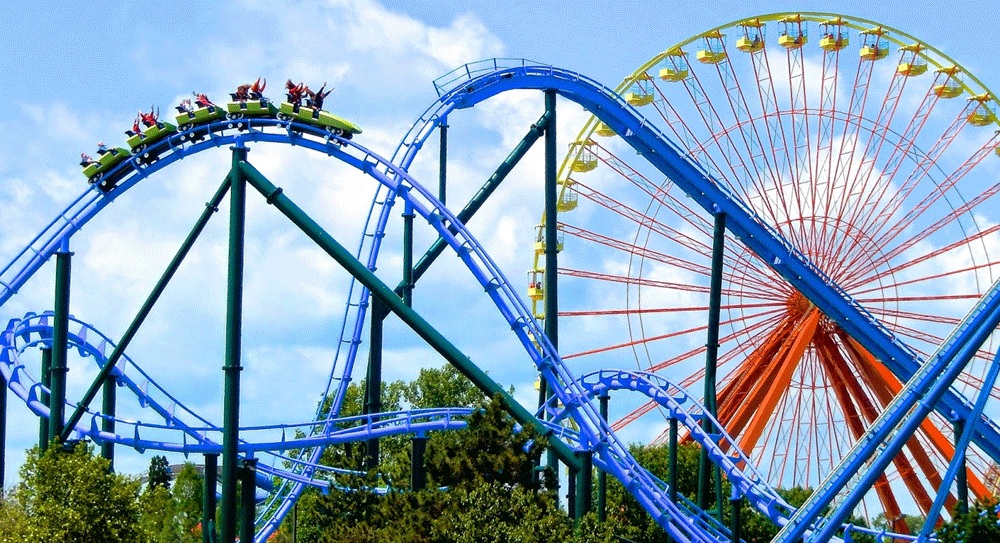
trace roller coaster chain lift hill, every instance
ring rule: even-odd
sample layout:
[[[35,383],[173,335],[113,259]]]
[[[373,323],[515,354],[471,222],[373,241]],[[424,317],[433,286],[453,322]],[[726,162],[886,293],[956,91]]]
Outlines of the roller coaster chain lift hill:
[[[732,482],[734,497],[744,499],[783,528],[779,541],[847,539],[865,529],[843,524],[872,487],[883,504],[890,504],[886,467],[923,432],[933,436],[951,431],[925,417],[934,409],[943,419],[964,421],[964,430],[956,430],[943,475],[921,465],[926,478],[941,488],[927,510],[931,527],[948,496],[952,478],[964,473],[963,452],[974,450],[987,462],[1000,459],[1000,431],[983,413],[998,367],[992,355],[979,350],[1000,321],[997,285],[965,297],[976,302],[964,315],[938,320],[952,332],[912,331],[934,349],[919,352],[904,341],[912,329],[902,324],[921,316],[884,306],[871,310],[862,295],[869,282],[843,275],[817,249],[865,238],[813,208],[766,214],[767,203],[820,201],[828,211],[868,197],[869,217],[890,203],[897,227],[886,241],[906,230],[901,217],[919,216],[994,150],[996,141],[987,141],[951,174],[939,167],[943,142],[924,152],[907,143],[921,129],[881,130],[891,122],[880,113],[874,123],[862,114],[872,66],[889,44],[882,39],[908,40],[908,35],[860,20],[824,14],[781,14],[736,22],[690,40],[705,43],[698,62],[715,70],[724,88],[713,95],[726,98],[734,118],[711,120],[722,107],[714,107],[686,53],[674,46],[613,90],[580,74],[523,60],[495,59],[461,67],[435,82],[439,97],[409,130],[390,161],[350,140],[359,128],[322,110],[320,102],[295,103],[297,85],[288,82],[289,101],[274,107],[262,94],[263,85],[241,86],[225,109],[196,94],[195,106],[178,105],[177,125],[160,121],[152,111],[140,115],[125,148],[100,147],[98,161],[84,159],[84,173],[91,185],[0,272],[0,306],[16,294],[56,254],[56,299],[53,311],[13,318],[0,336],[0,370],[8,386],[48,426],[46,437],[91,438],[113,457],[113,443],[140,449],[205,454],[206,463],[222,454],[222,541],[234,541],[237,477],[260,488],[262,501],[245,491],[241,540],[265,541],[309,485],[329,491],[344,470],[319,463],[325,446],[350,441],[377,443],[377,437],[461,428],[469,411],[448,408],[383,414],[377,404],[360,418],[337,419],[361,343],[367,311],[372,308],[369,382],[379,382],[381,320],[393,313],[486,393],[499,395],[520,424],[538,428],[557,457],[577,474],[574,512],[588,508],[591,464],[617,479],[676,541],[730,541],[739,538],[702,504],[675,495],[673,488],[641,468],[595,403],[615,390],[637,391],[701,445],[707,459]],[[756,455],[774,452],[742,434],[747,421],[734,425],[725,390],[736,385],[728,375],[716,397],[712,378],[701,401],[685,391],[698,379],[668,380],[653,363],[619,368],[625,355],[599,361],[600,367],[578,371],[558,351],[557,252],[570,250],[560,233],[599,244],[599,232],[556,222],[557,213],[590,201],[632,222],[646,239],[661,236],[680,247],[703,246],[648,210],[664,210],[708,237],[710,266],[696,267],[690,291],[709,294],[709,346],[744,340],[746,347],[723,352],[719,366],[727,360],[785,357],[791,366],[777,382],[808,400],[793,363],[813,359],[831,373],[845,360],[876,369],[885,401],[864,407],[866,394],[848,391],[839,411],[830,411],[830,428],[853,409],[876,412],[844,448],[815,448],[832,465],[810,467],[810,476],[823,475],[809,501],[796,511],[774,488],[787,482]],[[245,189],[248,183],[353,277],[325,396],[333,397],[308,423],[239,427],[239,378]],[[69,314],[70,238],[114,198],[175,162],[206,149],[231,146],[232,168],[123,336],[116,342]],[[214,423],[186,407],[123,353],[226,194],[231,203],[223,424]],[[450,247],[494,304],[542,377],[540,410],[532,415],[410,306],[413,285],[437,256]],[[285,144],[330,156],[377,181],[363,236],[355,253],[339,243],[245,159],[249,142]],[[522,142],[457,216],[444,205],[445,139],[450,115],[509,90],[538,90],[544,94],[545,112]],[[545,210],[528,299],[546,308],[529,307],[464,225],[531,144],[545,133]],[[820,24],[823,83],[838,65],[849,29],[858,29],[863,47],[847,113],[836,113],[832,105],[819,108],[836,121],[809,124],[803,53],[809,23]],[[616,138],[617,154],[581,137],[571,147],[561,178],[556,173],[554,132],[557,96],[585,107],[595,116],[584,129]],[[867,154],[837,149],[848,141],[881,149],[882,138],[894,134],[899,142],[889,161],[916,164],[908,182],[855,188],[848,173],[875,168]],[[968,73],[958,92],[954,64],[940,68],[928,92],[928,100],[975,94],[958,116],[964,122],[944,129],[945,141],[963,127],[997,122]],[[402,201],[404,220],[402,281],[394,290],[373,273],[394,202]],[[645,193],[646,213],[568,176],[602,162]],[[441,135],[441,187],[437,197],[406,172],[424,143],[437,130]],[[725,155],[725,167],[715,155],[728,147],[719,137],[698,140],[698,131],[681,122],[682,114],[699,115],[708,127],[727,138],[774,138],[744,154],[738,176],[729,175],[738,154]],[[794,104],[774,99],[775,78],[763,66],[774,44],[766,43],[765,29],[770,25],[783,29],[776,44],[788,59]],[[102,370],[80,401],[68,401],[64,392],[69,347]],[[745,315],[750,282],[777,286],[788,322]],[[660,63],[662,81],[685,86],[691,98],[689,110],[643,117],[637,107],[670,107],[648,71]],[[114,396],[106,391],[124,385],[157,416],[143,422],[114,417]],[[740,88],[722,29],[741,33],[736,45],[752,65],[753,89]],[[419,214],[439,239],[416,265],[412,264],[413,219]],[[925,176],[940,178],[909,215],[899,209]],[[911,65],[948,59],[928,46],[901,47]],[[952,211],[938,222],[951,221],[986,200],[996,191],[980,190],[966,204],[949,201]],[[42,380],[35,378],[24,357],[30,348],[42,347]],[[751,90],[760,96],[763,112],[757,117],[740,112]],[[621,344],[642,349],[654,339],[642,335],[655,321],[644,321],[639,334]],[[625,249],[651,262],[666,255],[637,243]],[[666,284],[636,275],[621,283],[636,290]],[[795,178],[808,167],[829,169],[826,184],[810,185],[820,176]],[[869,271],[885,280],[888,257],[868,261]],[[657,313],[647,306],[613,310],[632,318]],[[744,316],[720,323],[721,296],[728,298],[727,308]],[[214,524],[214,492],[206,493],[205,526]],[[742,183],[774,171],[757,193]],[[929,126],[929,105],[908,122]],[[90,409],[90,403],[102,387],[106,390],[102,410]],[[759,335],[760,329],[785,330],[774,340]],[[618,159],[626,146],[636,152],[630,163]],[[914,69],[893,71],[905,79],[921,75]],[[868,132],[834,136],[834,127]],[[971,365],[987,369],[976,378],[964,370]],[[720,325],[735,329],[731,338],[719,336]],[[873,531],[877,538],[915,538]],[[840,165],[840,159],[863,161],[859,166]],[[902,90],[891,90],[889,97],[901,102]],[[965,245],[989,232],[961,238]],[[672,138],[656,124],[663,117]],[[897,280],[896,289],[920,280]],[[651,172],[669,181],[651,183]],[[306,437],[287,439],[297,429]],[[990,268],[977,262],[970,271]]]

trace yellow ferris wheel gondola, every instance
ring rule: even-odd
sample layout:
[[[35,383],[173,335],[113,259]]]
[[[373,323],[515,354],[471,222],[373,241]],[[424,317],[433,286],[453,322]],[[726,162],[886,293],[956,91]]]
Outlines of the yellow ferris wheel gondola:
[[[686,54],[681,48],[677,47],[672,49],[665,54],[663,61],[663,66],[659,71],[658,75],[660,79],[669,82],[680,82],[687,78],[689,74],[689,70],[686,58]]]
[[[826,51],[839,51],[847,47],[850,42],[848,33],[844,31],[843,27],[844,23],[841,17],[831,19],[820,22],[820,28],[822,36],[820,40],[820,47]]]
[[[622,97],[630,104],[637,107],[648,105],[654,101],[654,94],[651,81],[652,77],[645,73],[635,78],[633,85]]]
[[[936,70],[936,74],[944,75],[946,79],[943,83],[938,84],[933,88],[933,92],[940,98],[949,99],[960,96],[964,92],[964,87],[958,75],[960,69],[953,65]]]

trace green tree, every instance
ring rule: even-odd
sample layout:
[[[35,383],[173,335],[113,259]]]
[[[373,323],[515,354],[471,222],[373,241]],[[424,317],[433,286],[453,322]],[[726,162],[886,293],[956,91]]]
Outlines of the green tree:
[[[522,428],[515,432],[515,422],[504,410],[498,398],[494,398],[486,408],[472,413],[466,430],[436,434],[429,442],[426,462],[429,479],[437,486],[453,486],[465,484],[496,483],[512,486],[516,485],[534,490],[539,486],[533,480],[534,468],[542,452],[539,436],[529,428]],[[554,483],[554,477],[544,477],[546,483]]]
[[[998,503],[997,498],[989,498],[976,502],[967,514],[955,514],[950,522],[944,524],[937,531],[937,537],[941,543],[992,543],[1000,541],[1000,520],[997,513]]]
[[[171,484],[172,476],[166,457],[161,455],[154,455],[150,462],[150,466],[148,470],[148,487],[164,486],[162,487],[169,489]]]
[[[485,407],[487,398],[473,383],[449,363],[440,368],[427,368],[421,369],[417,378],[412,382],[407,384],[402,395],[412,408],[419,409],[441,407]]]
[[[140,513],[137,499],[140,487],[138,480],[109,472],[109,464],[106,459],[94,456],[92,447],[83,443],[61,445],[55,444],[42,453],[36,448],[30,450],[20,472],[21,481],[16,490],[16,505],[23,513],[23,518],[12,526],[20,533],[10,534],[6,522],[0,526],[5,541],[54,541],[74,543],[95,543],[145,540],[139,524]]]

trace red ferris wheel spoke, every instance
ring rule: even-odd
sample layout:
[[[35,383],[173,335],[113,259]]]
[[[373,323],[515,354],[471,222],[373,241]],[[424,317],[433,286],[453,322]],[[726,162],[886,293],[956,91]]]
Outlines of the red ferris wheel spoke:
[[[658,307],[654,308],[601,310],[583,311],[563,311],[559,312],[559,316],[573,317],[578,316],[619,316],[617,315],[668,313],[701,312],[708,311],[709,306],[675,307],[671,306],[669,307]],[[771,308],[776,310],[785,306],[785,302],[776,302],[767,303],[745,304],[724,304],[720,306],[720,310],[725,310],[759,308]]]

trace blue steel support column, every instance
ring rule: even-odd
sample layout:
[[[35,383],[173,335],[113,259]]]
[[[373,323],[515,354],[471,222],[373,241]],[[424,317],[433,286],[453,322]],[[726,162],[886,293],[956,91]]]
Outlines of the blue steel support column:
[[[715,213],[713,249],[710,289],[704,389],[704,404],[706,409],[713,417],[717,417],[717,407],[716,374],[719,343],[719,330],[721,306],[722,275],[724,260],[726,217],[725,213]],[[709,461],[707,450],[702,447],[700,456],[699,469],[698,504],[704,510],[709,510],[709,480],[713,471],[715,479],[716,507],[717,518],[722,521],[723,515],[721,489],[721,471]],[[707,433],[713,433],[717,431],[709,418],[704,418],[703,427]]]
[[[222,543],[234,543],[236,535],[239,423],[242,322],[242,294],[244,255],[245,208],[246,184],[238,164],[246,161],[247,149],[242,146],[233,147],[233,167],[231,171],[229,261],[227,311],[225,381],[222,468],[222,490],[220,531]]]
[[[102,419],[101,428],[103,432],[114,433],[115,430],[116,394],[117,383],[115,378],[104,379],[103,390],[102,413],[106,417]],[[101,456],[109,461],[109,471],[114,471],[114,448],[115,444],[111,441],[105,440],[101,447]]]
[[[544,286],[545,297],[544,310],[544,332],[557,352],[558,350],[558,294],[557,281],[558,261],[557,257],[558,245],[557,216],[557,176],[556,155],[557,151],[556,126],[556,92],[548,89],[545,93],[545,114],[549,117],[545,131],[544,200],[545,222],[544,232],[545,248],[545,263]],[[550,449],[547,455],[547,464],[555,475],[557,488],[555,494],[558,498],[559,471],[556,456]],[[540,398],[547,398],[548,388],[545,379],[540,377]]]
[[[256,487],[257,459],[249,458],[242,462],[241,473],[241,503],[242,513],[240,527],[240,542],[254,542],[256,507],[256,499],[255,501]]]
[[[216,500],[218,469],[218,459],[219,455],[216,453],[209,453],[204,455],[204,483],[203,502],[202,525],[202,543],[215,543],[216,539],[215,530],[216,521],[215,517],[216,509]]]
[[[50,345],[41,345],[41,381],[43,386],[43,390],[48,391],[51,387],[51,377],[52,349]],[[39,418],[39,448],[42,452],[46,450],[51,440],[49,434],[49,424],[47,419]],[[50,396],[48,392],[41,392],[40,397],[41,403],[47,407],[49,407]]]
[[[68,370],[67,362],[68,350],[68,328],[71,264],[72,254],[69,250],[67,239],[56,254],[56,273],[55,298],[53,322],[53,346],[51,376],[49,431],[49,438],[60,436],[63,430],[66,398],[66,378]]]

